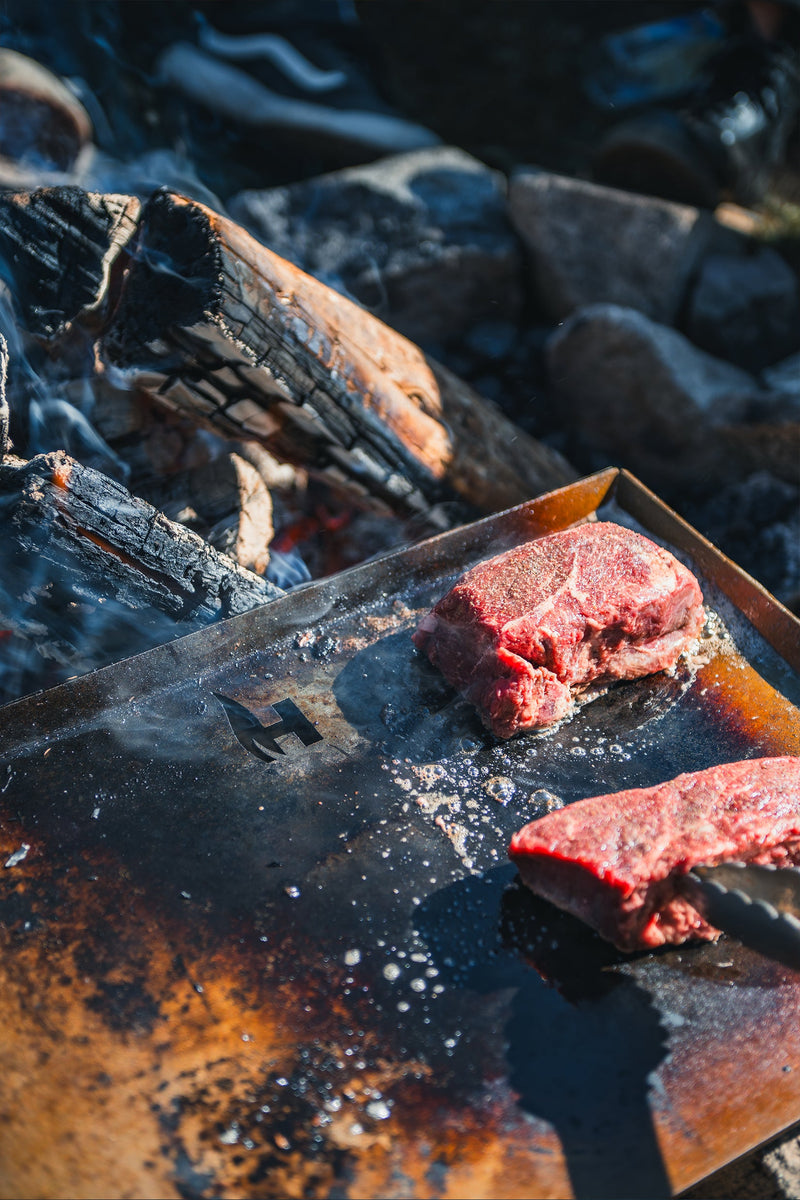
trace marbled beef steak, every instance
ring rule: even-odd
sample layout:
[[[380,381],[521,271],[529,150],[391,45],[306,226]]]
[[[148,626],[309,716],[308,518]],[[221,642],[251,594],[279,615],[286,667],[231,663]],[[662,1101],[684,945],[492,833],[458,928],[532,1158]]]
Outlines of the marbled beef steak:
[[[678,944],[690,938],[713,940],[719,935],[681,895],[677,881],[695,865],[734,861],[790,866],[800,863],[800,757],[781,757],[739,761],[680,776],[653,787],[628,790],[582,800],[530,823],[513,836],[509,850],[523,881],[531,890],[577,916],[622,950],[652,949],[663,944]]]
[[[539,538],[482,563],[467,572],[422,621],[412,639],[450,683],[476,705],[487,727],[505,739],[520,731],[557,722],[572,710],[574,692],[589,683],[636,678],[671,667],[700,631],[704,618],[702,594],[695,578],[673,555],[638,533],[611,522],[595,522]]]

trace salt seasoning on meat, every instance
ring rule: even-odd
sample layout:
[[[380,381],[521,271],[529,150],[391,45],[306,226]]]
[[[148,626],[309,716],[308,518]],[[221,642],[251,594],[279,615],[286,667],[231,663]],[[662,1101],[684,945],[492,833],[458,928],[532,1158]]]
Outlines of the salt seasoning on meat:
[[[580,918],[621,950],[651,949],[664,944],[678,944],[688,939],[714,940],[720,932],[707,923],[681,893],[678,880],[696,865],[732,861],[789,866],[800,863],[800,757],[779,757],[739,761],[680,776],[653,787],[628,790],[584,799],[528,824],[513,836],[509,850],[524,883],[534,892]]]
[[[508,738],[520,731],[554,723],[571,712],[575,692],[589,683],[636,678],[672,667],[700,632],[704,618],[702,593],[694,576],[673,555],[638,533],[610,522],[595,522],[536,539],[482,563],[467,572],[422,621],[412,639],[451,684],[476,705],[486,725],[499,737]]]

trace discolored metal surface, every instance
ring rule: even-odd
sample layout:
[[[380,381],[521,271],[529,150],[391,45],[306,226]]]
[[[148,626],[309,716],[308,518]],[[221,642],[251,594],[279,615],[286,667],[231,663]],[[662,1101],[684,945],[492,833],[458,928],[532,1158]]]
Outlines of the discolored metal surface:
[[[733,942],[623,957],[577,922],[519,888],[505,851],[513,829],[553,805],[752,755],[800,752],[800,681],[788,661],[800,624],[628,476],[611,470],[488,520],[294,593],[257,611],[0,710],[0,996],[0,1195],[301,1197],[656,1196],[679,1190],[800,1118],[800,976]],[[697,568],[710,610],[700,654],[676,672],[612,688],[555,730],[499,744],[409,642],[416,621],[470,563],[523,539],[594,515],[650,529]]]

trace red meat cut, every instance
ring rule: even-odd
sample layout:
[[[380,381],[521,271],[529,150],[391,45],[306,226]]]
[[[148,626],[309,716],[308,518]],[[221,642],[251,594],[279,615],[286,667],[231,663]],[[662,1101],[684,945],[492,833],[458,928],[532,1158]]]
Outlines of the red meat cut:
[[[664,944],[678,944],[690,938],[713,940],[719,935],[679,892],[678,879],[698,863],[712,865],[725,860],[789,866],[800,863],[800,757],[780,757],[739,761],[680,776],[653,787],[628,790],[582,800],[530,823],[514,835],[508,851],[529,889],[580,918],[621,950],[651,949]]]
[[[671,554],[643,536],[615,523],[597,521],[536,539],[482,563],[468,571],[422,621],[412,639],[451,684],[476,705],[486,725],[500,738],[560,720],[572,710],[574,692],[590,683],[635,678],[672,667],[700,631],[704,618],[702,594],[695,577]]]

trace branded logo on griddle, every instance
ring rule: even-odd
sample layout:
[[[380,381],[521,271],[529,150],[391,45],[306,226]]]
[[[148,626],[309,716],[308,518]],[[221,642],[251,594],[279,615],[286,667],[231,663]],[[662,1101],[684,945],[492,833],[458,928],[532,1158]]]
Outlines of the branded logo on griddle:
[[[277,715],[277,720],[265,725],[245,706],[227,696],[213,692],[225,710],[232,731],[245,750],[267,763],[272,763],[280,758],[300,753],[303,749],[323,740],[322,736],[294,702],[289,698],[272,703],[270,707]]]

